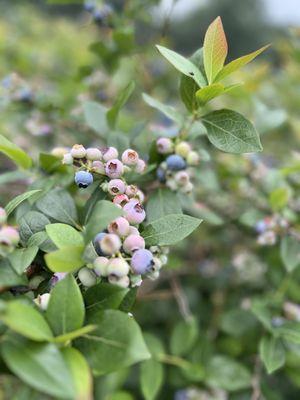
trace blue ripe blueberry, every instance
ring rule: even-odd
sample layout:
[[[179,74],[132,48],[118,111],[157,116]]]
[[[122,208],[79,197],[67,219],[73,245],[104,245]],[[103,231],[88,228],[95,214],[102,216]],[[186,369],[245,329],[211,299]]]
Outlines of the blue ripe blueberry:
[[[186,168],[186,163],[183,158],[179,155],[175,154],[168,156],[166,160],[167,166],[167,168],[171,170],[176,171],[182,170]]]
[[[28,88],[23,88],[19,91],[18,96],[19,100],[23,102],[31,102],[33,99],[33,95],[30,89]]]
[[[166,174],[164,169],[162,168],[158,168],[156,174],[158,179],[161,183],[165,183],[166,179]]]
[[[75,175],[75,182],[79,188],[86,188],[93,183],[93,176],[90,172],[84,171],[77,171]]]
[[[94,10],[95,6],[92,2],[86,2],[84,5],[84,10],[88,12],[92,12]]]
[[[267,225],[264,220],[261,220],[257,222],[255,226],[255,229],[257,233],[264,233],[267,229]]]
[[[152,254],[149,250],[145,249],[140,249],[136,251],[133,254],[131,261],[131,266],[135,274],[144,274],[151,271],[152,268],[154,263]]]
[[[95,10],[93,13],[93,15],[94,21],[100,24],[102,24],[104,22],[105,14],[104,16],[101,10]]]
[[[94,247],[96,252],[99,256],[103,256],[104,254],[101,249],[100,244],[101,240],[108,234],[105,232],[99,232],[95,237],[93,241]]]

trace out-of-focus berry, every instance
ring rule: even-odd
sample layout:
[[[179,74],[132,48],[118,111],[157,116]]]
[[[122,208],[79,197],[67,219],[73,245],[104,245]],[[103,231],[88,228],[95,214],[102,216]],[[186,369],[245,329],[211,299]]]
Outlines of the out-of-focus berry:
[[[158,153],[163,154],[168,154],[172,152],[174,147],[174,145],[171,139],[167,138],[159,138],[156,142],[157,149]]]

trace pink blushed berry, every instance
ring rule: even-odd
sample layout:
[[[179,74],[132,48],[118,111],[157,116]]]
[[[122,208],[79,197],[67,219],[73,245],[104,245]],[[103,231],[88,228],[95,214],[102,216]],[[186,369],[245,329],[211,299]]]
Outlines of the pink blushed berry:
[[[174,147],[172,140],[168,138],[159,138],[156,142],[157,149],[158,153],[163,154],[168,154],[172,152]]]
[[[110,234],[107,234],[101,239],[99,244],[100,246],[101,251],[106,255],[112,255],[119,251],[121,247],[121,242],[120,237],[115,234]]]
[[[135,251],[140,249],[144,249],[145,247],[145,243],[144,238],[139,235],[131,234],[124,240],[123,244],[123,248],[126,253],[131,254]]]
[[[74,158],[80,159],[85,157],[86,155],[86,150],[83,145],[76,144],[72,147],[71,152],[71,156]]]
[[[180,171],[176,173],[174,177],[175,181],[181,186],[183,186],[187,184],[190,180],[190,178],[189,174],[185,171]]]
[[[88,160],[95,161],[100,161],[102,159],[102,155],[101,151],[97,148],[88,148],[86,151],[86,157]]]
[[[117,159],[113,159],[109,161],[108,161],[106,165],[105,166],[105,172],[107,176],[113,179],[119,178],[122,176],[123,172],[123,163]]]
[[[125,214],[125,218],[127,219],[130,224],[140,224],[145,219],[146,215],[145,211],[142,205],[136,200],[130,200],[123,208],[123,210]]]
[[[125,194],[119,194],[121,195],[116,195],[113,200],[113,203],[117,205],[119,205],[123,207],[128,201],[129,203],[129,199],[127,195]]]
[[[128,275],[129,271],[130,268],[128,263],[122,258],[114,258],[110,260],[107,267],[107,272],[109,276],[112,275],[117,277],[120,278]]]
[[[0,242],[9,245],[17,245],[20,239],[20,237],[18,231],[14,228],[10,226],[5,226],[0,229]]]
[[[126,189],[126,184],[120,179],[112,179],[108,184],[108,192],[112,195],[124,194]]]
[[[136,165],[139,160],[139,156],[137,152],[136,151],[131,149],[128,149],[124,151],[122,155],[122,162],[126,165],[127,165],[131,166]]]
[[[138,173],[142,173],[144,172],[146,168],[146,164],[144,160],[140,159],[139,159],[137,163],[136,162],[135,171]]]
[[[116,148],[112,147],[108,147],[104,148],[101,148],[100,150],[102,154],[103,161],[107,162],[111,160],[119,158],[118,157],[118,150]]]
[[[94,268],[94,272],[95,272],[97,276],[101,276],[105,277],[108,276],[107,268],[109,261],[109,259],[105,257],[100,256],[95,259],[93,263]]]
[[[130,226],[128,221],[123,217],[119,217],[110,223],[108,227],[108,231],[122,237],[126,236],[129,234],[129,230]]]

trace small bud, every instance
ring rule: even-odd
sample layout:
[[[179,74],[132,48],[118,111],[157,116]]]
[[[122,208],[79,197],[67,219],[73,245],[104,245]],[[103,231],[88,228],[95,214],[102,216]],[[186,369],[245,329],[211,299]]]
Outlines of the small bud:
[[[102,159],[102,155],[101,151],[97,148],[88,148],[86,151],[86,157],[88,160],[95,161],[100,161]]]
[[[112,179],[108,184],[108,191],[111,195],[115,195],[124,194],[127,189],[125,183],[120,179]]]
[[[179,143],[175,146],[175,153],[179,155],[184,158],[187,158],[188,155],[191,151],[191,147],[189,143],[185,141],[183,141]]]
[[[80,159],[85,157],[86,155],[86,150],[83,145],[76,144],[72,147],[71,152],[71,156],[74,158]]]
[[[174,147],[172,140],[168,138],[160,138],[156,141],[157,149],[158,153],[163,154],[167,154],[172,152]]]
[[[136,165],[139,159],[139,155],[138,154],[135,150],[129,149],[128,149],[124,151],[122,155],[122,162],[126,165],[133,166],[131,165]]]

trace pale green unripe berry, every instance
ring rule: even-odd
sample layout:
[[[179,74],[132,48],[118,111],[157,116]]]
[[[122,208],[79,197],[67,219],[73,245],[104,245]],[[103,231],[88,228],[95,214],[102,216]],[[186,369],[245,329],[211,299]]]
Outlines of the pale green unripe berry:
[[[95,259],[93,264],[94,268],[94,273],[95,271],[96,275],[105,277],[108,276],[107,267],[109,262],[108,258],[100,256]]]
[[[176,181],[172,178],[171,178],[167,180],[166,185],[168,188],[174,191],[176,191],[178,189],[178,185]]]
[[[194,166],[198,165],[200,161],[200,157],[198,153],[194,151],[191,151],[187,156],[187,161],[188,165],[190,165]]]
[[[108,279],[109,283],[114,284],[123,288],[125,288],[129,287],[130,281],[129,277],[127,276],[120,277],[120,278],[113,275],[110,275]]]
[[[71,152],[71,156],[74,158],[80,159],[85,157],[86,155],[86,150],[83,145],[76,144],[72,147]]]
[[[78,273],[78,277],[82,284],[86,287],[90,287],[96,284],[96,276],[91,269],[85,267],[81,269],[80,269]]]
[[[141,286],[142,282],[143,282],[142,277],[141,275],[132,275],[131,278],[131,286],[133,287],[137,287]]]
[[[194,186],[191,182],[187,182],[187,184],[182,187],[181,190],[182,192],[186,194],[190,194],[193,190]]]
[[[168,259],[167,255],[163,254],[160,256],[160,260],[162,264],[163,265],[167,264],[168,260]]]
[[[183,141],[179,143],[175,146],[175,153],[179,155],[184,158],[187,158],[188,155],[191,151],[191,147],[189,143],[184,141]]]
[[[102,154],[100,150],[96,148],[88,148],[86,151],[86,156],[88,160],[95,161],[100,161],[102,158]]]
[[[50,293],[45,293],[41,295],[40,295],[34,300],[37,305],[43,310],[45,311],[47,308],[49,303],[50,297],[51,296]]]
[[[108,275],[113,275],[119,278],[123,277],[127,275],[128,275],[130,267],[129,268],[129,264],[123,259],[121,258],[114,258],[110,260],[108,265],[107,267],[107,271]]]
[[[157,271],[149,272],[151,273],[147,274],[147,276],[150,280],[154,280],[158,279],[160,274],[158,270]]]
[[[158,257],[154,257],[153,260],[153,264],[154,262],[153,266],[154,270],[158,271],[159,270],[160,270],[162,266],[162,262],[160,258]]]
[[[58,147],[54,148],[51,152],[51,156],[52,155],[61,159],[61,158],[65,157],[63,156],[69,152],[69,150],[67,148],[63,147]]]
[[[7,216],[6,212],[4,208],[0,207],[0,225],[4,224],[5,222],[6,224]]]

